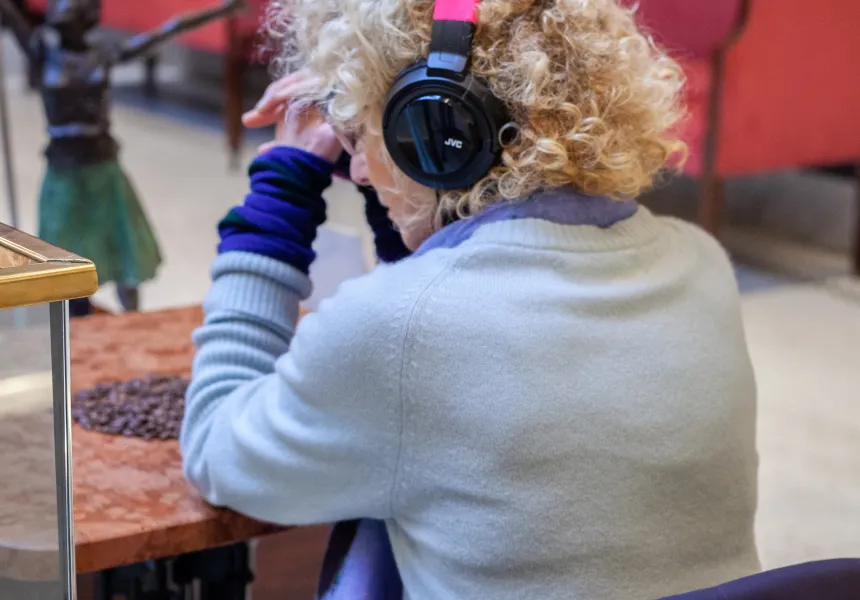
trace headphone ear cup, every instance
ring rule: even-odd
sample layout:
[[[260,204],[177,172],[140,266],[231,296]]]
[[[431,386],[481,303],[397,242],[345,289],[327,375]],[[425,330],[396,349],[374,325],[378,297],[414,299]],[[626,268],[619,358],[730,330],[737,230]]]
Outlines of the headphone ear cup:
[[[426,60],[422,60],[401,70],[395,78],[391,85],[387,96],[383,113],[383,128],[385,128],[390,120],[391,112],[397,98],[402,92],[404,88],[410,85],[414,85],[422,80],[427,68]]]
[[[505,107],[489,91],[483,83],[469,76],[462,81],[442,76],[428,74],[426,61],[421,61],[402,71],[395,80],[389,93],[383,115],[383,134],[387,150],[399,169],[412,179],[434,189],[465,189],[477,183],[500,158],[501,150],[497,133],[507,121]]]

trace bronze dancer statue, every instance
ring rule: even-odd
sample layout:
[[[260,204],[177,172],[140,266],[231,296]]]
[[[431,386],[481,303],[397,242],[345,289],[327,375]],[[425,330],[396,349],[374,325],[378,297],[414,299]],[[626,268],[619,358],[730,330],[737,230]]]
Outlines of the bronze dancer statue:
[[[112,66],[142,58],[178,35],[235,12],[245,4],[242,0],[229,0],[211,8],[178,16],[167,21],[155,30],[135,36],[122,43],[114,43],[95,37],[101,17],[101,0],[52,0],[48,5],[44,25],[33,28],[13,0],[0,0],[0,13],[33,67],[40,75],[39,87],[47,119],[50,140],[45,151],[47,162],[39,203],[39,235],[43,240],[95,261],[101,283],[115,282],[123,309],[133,310],[138,307],[138,285],[154,277],[162,259],[158,244],[131,183],[118,160],[119,146],[110,133],[110,77]],[[89,313],[90,304],[78,302],[73,308],[73,314]]]

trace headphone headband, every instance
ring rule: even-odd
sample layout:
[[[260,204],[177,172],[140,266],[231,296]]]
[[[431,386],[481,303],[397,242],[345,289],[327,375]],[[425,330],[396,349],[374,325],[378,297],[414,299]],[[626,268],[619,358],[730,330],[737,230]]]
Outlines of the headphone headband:
[[[471,22],[473,25],[477,23],[477,8],[478,0],[437,0],[434,7],[434,21],[452,21]]]
[[[435,3],[429,55],[427,60],[428,74],[433,75],[443,75],[460,79],[465,77],[471,55],[473,39],[477,21],[477,4],[479,0],[439,0]]]

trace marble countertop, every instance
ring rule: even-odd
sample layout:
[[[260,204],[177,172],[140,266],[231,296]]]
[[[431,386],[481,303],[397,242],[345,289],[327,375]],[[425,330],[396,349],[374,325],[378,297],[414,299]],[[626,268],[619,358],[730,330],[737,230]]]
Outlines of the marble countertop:
[[[178,444],[174,441],[154,441],[105,435],[73,427],[73,461],[76,558],[78,572],[89,572],[246,540],[273,532],[276,528],[206,504],[182,478]],[[203,319],[199,306],[162,312],[95,316],[71,322],[71,384],[73,393],[103,382],[120,381],[152,374],[188,375],[194,350],[189,335]],[[30,578],[41,572],[41,579],[57,569],[56,522],[48,523],[43,515],[51,511],[32,509],[41,516],[41,529],[36,522],[5,523],[2,510],[15,502],[0,499],[0,576]],[[50,420],[50,412],[39,412],[1,421],[0,441],[7,437],[5,448],[16,439],[28,439],[21,447],[27,459],[16,462],[43,473],[54,457],[50,449],[50,429],[35,422],[40,418]],[[31,490],[20,497],[55,499],[53,485],[45,485],[46,490]],[[47,439],[25,433],[32,424]],[[51,481],[42,476],[32,480]]]
[[[75,426],[73,430],[73,443],[76,555],[78,572],[85,572],[188,552],[252,538],[274,531],[274,527],[207,505],[182,478],[178,442],[147,441],[106,435],[87,431]],[[74,321],[71,328],[71,379],[73,392],[102,382],[126,380],[151,374],[189,375],[193,351],[190,337],[192,330],[202,322],[202,311],[195,307],[163,312],[96,316]]]

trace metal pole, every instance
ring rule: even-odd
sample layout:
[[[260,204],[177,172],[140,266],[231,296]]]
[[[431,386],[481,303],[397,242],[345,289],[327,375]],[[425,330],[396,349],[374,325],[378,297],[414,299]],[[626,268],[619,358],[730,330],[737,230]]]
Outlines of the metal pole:
[[[11,146],[8,112],[8,104],[5,75],[4,37],[0,37],[0,127],[2,127],[2,143],[6,184],[11,226],[18,228],[18,217],[16,188],[12,161]]]
[[[59,582],[63,591],[62,600],[77,600],[74,530],[72,453],[72,422],[70,414],[71,393],[70,389],[69,312],[68,301],[49,303],[53,400],[54,442],[59,551]]]

